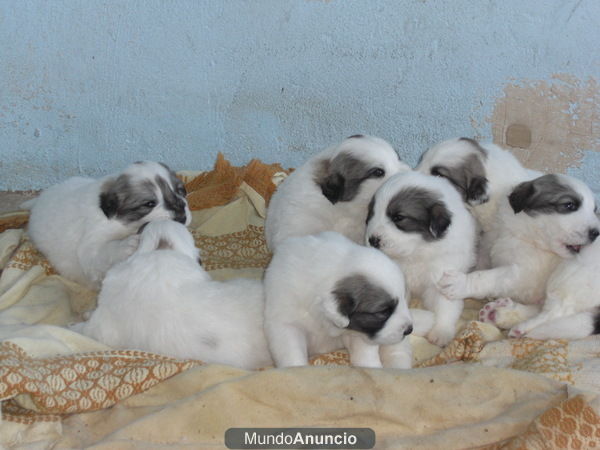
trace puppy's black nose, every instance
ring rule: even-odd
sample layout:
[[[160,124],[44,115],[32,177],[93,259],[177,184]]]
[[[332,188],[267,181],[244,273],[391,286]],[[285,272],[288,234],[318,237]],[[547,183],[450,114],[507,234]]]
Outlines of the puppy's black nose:
[[[594,242],[596,238],[600,235],[600,231],[596,228],[590,228],[588,232],[588,234],[590,242]]]
[[[410,335],[413,331],[413,327],[412,324],[408,326],[405,330],[403,334],[404,334],[404,336]]]
[[[184,212],[182,213],[177,213],[174,218],[174,220],[185,225],[186,219],[186,213]]]
[[[375,248],[379,248],[380,246],[380,241],[381,241],[380,237],[376,236],[370,236],[368,240],[369,244],[373,247]]]

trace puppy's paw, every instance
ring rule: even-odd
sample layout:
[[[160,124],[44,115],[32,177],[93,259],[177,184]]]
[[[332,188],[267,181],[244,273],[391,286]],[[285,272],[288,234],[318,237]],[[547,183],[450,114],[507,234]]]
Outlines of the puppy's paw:
[[[427,334],[428,341],[435,345],[442,347],[446,346],[454,337],[455,333],[454,329],[447,328],[436,326]]]
[[[511,328],[508,334],[508,337],[511,338],[516,338],[516,339],[520,338],[525,337],[526,332],[523,330],[522,330],[518,325],[512,328]]]
[[[451,270],[449,271],[445,271],[437,283],[438,288],[443,295],[452,300],[460,300],[465,299],[467,287],[467,274],[460,272]]]
[[[479,311],[479,319],[480,321],[493,324],[499,328],[507,329],[519,322],[520,317],[518,311],[519,305],[511,300],[510,298],[501,298],[488,303]]]

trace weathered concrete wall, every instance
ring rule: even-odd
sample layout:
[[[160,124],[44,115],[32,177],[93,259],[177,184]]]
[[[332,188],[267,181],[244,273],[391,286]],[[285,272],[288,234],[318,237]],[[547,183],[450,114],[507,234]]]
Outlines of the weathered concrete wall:
[[[75,174],[98,175],[114,171],[137,159],[160,159],[178,169],[209,169],[218,150],[237,164],[255,157],[293,167],[326,145],[354,133],[370,133],[389,139],[409,163],[415,163],[421,151],[439,140],[458,135],[494,139],[501,144],[528,147],[514,152],[534,167],[566,170],[584,177],[600,191],[598,81],[600,77],[600,2],[593,0],[546,0],[542,2],[446,0],[329,0],[258,0],[252,1],[164,0],[0,0],[0,189],[40,188]]]

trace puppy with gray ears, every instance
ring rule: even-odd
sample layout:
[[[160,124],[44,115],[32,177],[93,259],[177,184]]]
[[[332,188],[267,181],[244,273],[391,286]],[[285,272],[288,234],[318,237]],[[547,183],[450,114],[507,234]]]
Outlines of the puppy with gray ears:
[[[407,336],[413,332],[424,334],[431,325],[432,317],[425,311],[415,311],[415,323],[406,303],[406,290],[402,272],[390,259],[380,252],[354,243],[336,232],[324,232],[316,235],[289,238],[278,245],[264,278],[265,292],[265,331],[275,364],[279,367],[307,365],[310,356],[335,350],[345,347],[349,351],[351,363],[356,366],[411,368],[411,348]]]
[[[438,289],[437,283],[445,271],[452,269],[467,273],[475,264],[475,251],[476,227],[475,220],[465,207],[460,196],[447,180],[414,172],[408,172],[394,175],[382,185],[375,194],[368,208],[366,239],[367,244],[380,250],[397,263],[406,277],[411,296],[422,299],[426,308],[435,313],[435,322],[427,337],[434,344],[444,346],[455,336],[456,325],[463,308],[463,297],[449,298]]]
[[[328,148],[310,159],[303,165],[288,176],[278,187],[269,203],[265,226],[265,234],[268,246],[273,251],[286,237],[307,235],[325,231],[336,231],[346,236],[355,242],[362,242],[367,205],[375,190],[388,178],[396,172],[409,170],[408,166],[400,161],[394,149],[384,140],[371,136],[355,135],[346,139],[339,144]]]
[[[439,282],[440,289],[450,298],[472,297],[477,298],[495,297],[499,299],[486,305],[480,312],[480,320],[493,323],[502,328],[508,328],[537,314],[546,295],[546,288],[550,276],[561,260],[573,258],[586,246],[595,241],[600,233],[600,222],[596,214],[596,206],[593,194],[587,185],[576,179],[562,174],[548,174],[519,184],[505,197],[500,201],[494,228],[483,236],[490,241],[486,244],[491,250],[491,269],[477,271],[467,274],[454,271],[447,271]]]
[[[446,178],[457,189],[466,205],[476,218],[484,232],[488,232],[491,228],[494,221],[499,200],[508,193],[518,183],[537,177],[542,174],[524,168],[512,154],[491,143],[481,143],[469,138],[462,137],[446,140],[434,146],[423,153],[415,170],[426,174]]]
[[[237,279],[221,282],[213,280],[199,263],[199,252],[190,233],[184,225],[170,220],[150,222],[142,231],[138,249],[128,259],[113,266],[106,275],[98,299],[98,306],[87,322],[74,325],[72,329],[113,347],[145,350],[183,359],[197,359],[209,363],[226,364],[247,369],[255,369],[272,364],[263,328],[264,292],[261,280]]]
[[[32,241],[62,276],[93,289],[98,289],[107,270],[113,265],[127,258],[137,248],[139,237],[136,233],[141,226],[153,220],[171,219],[187,225],[192,220],[186,199],[185,186],[165,164],[147,161],[132,164],[122,172],[97,179],[75,177],[45,190],[36,198],[23,205],[31,209],[28,230]]]

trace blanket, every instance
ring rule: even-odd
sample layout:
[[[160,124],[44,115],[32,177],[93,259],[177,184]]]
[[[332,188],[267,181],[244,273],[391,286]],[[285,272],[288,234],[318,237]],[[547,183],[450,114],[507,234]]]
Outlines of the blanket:
[[[312,358],[310,367],[250,371],[148,353],[132,349],[114,349],[64,328],[69,323],[81,320],[84,312],[94,308],[97,293],[62,278],[33,246],[26,234],[27,212],[16,212],[0,216],[0,427],[0,445],[8,447],[65,448],[114,448],[165,447],[224,448],[224,433],[230,427],[371,427],[376,433],[376,448],[590,448],[600,441],[600,339],[593,337],[578,341],[511,340],[492,325],[475,321],[481,303],[468,299],[456,338],[442,350],[423,339],[412,336],[415,369],[407,370],[349,368],[347,353],[341,350]],[[243,167],[233,167],[220,154],[212,171],[204,173],[183,172],[178,175],[185,181],[193,217],[191,228],[205,265],[213,277],[222,280],[238,277],[260,278],[270,258],[262,233],[267,204],[278,183],[289,173],[277,164],[268,165],[255,160]]]

